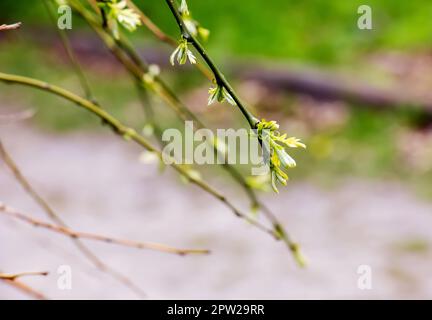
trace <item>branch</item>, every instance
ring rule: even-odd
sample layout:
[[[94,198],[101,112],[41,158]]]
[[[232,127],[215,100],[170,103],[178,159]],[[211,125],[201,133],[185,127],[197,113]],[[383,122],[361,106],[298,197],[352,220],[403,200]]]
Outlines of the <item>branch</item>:
[[[298,245],[292,241],[277,218],[258,198],[255,193],[246,182],[244,178],[235,168],[228,164],[222,165],[230,174],[245,190],[252,203],[252,207],[260,207],[262,211],[272,224],[273,229],[269,229],[258,223],[247,215],[242,213],[238,210],[223,196],[214,190],[208,189],[209,185],[199,185],[200,180],[192,179],[188,179],[220,200],[233,211],[235,215],[247,221],[275,237],[285,243],[293,254],[296,262],[303,267],[304,263]],[[70,1],[74,8],[90,25],[98,34],[116,57],[140,83],[146,84],[142,81],[144,73],[148,72],[148,65],[134,52],[133,48],[121,40],[114,39],[109,32],[101,27],[99,23],[79,2]],[[206,126],[185,106],[160,78],[156,76],[154,80],[157,86],[146,86],[158,95],[184,120],[194,120],[198,125],[198,129]],[[219,155],[221,150],[212,142],[214,148]],[[97,11],[94,1],[90,2]],[[183,174],[180,172],[183,176],[189,176],[189,174]],[[181,168],[174,168],[178,171]]]
[[[64,30],[57,27],[56,23],[56,19],[54,13],[50,4],[49,0],[43,0],[43,3],[48,15],[54,26],[60,38],[67,55],[78,78],[85,95],[90,101],[96,102],[89,83],[83,70],[77,58],[71,45],[67,34]]]
[[[207,126],[186,107],[182,102],[161,78],[157,76],[154,77],[154,85],[148,84],[142,81],[144,74],[148,72],[149,68],[148,64],[129,46],[121,40],[115,39],[94,20],[94,18],[87,13],[79,6],[75,5],[75,9],[99,35],[106,45],[115,56],[135,78],[138,83],[144,86],[158,96],[184,121],[191,120],[197,124],[197,129],[206,128]],[[224,162],[223,166],[230,174],[245,190],[252,202],[252,208],[257,206],[264,207],[257,198],[253,190],[249,187],[244,178],[232,165]],[[222,152],[220,150],[213,141],[206,141],[211,144],[218,155]],[[126,60],[124,56],[120,50],[124,52],[132,61]],[[227,157],[224,153],[223,157]]]
[[[197,125],[196,130],[206,127],[204,123],[190,111],[174,93],[163,81],[160,77],[154,77],[154,86],[142,82],[143,75],[148,71],[148,66],[131,47],[126,44],[120,39],[113,39],[112,36],[97,24],[94,19],[79,7],[74,7],[83,17],[96,31],[111,51],[136,79],[140,83],[141,83],[157,95],[161,97],[174,112],[183,120],[193,120]],[[259,199],[255,192],[247,183],[243,176],[239,173],[235,167],[225,162],[221,165],[245,191],[252,203],[253,208],[257,207],[261,209],[263,213],[269,220],[276,230],[279,230],[279,235],[293,253],[295,260],[300,266],[304,266],[304,262],[299,250],[298,244],[295,243],[283,227],[274,213],[263,203]],[[131,58],[132,62],[126,62],[119,51],[118,46],[123,51]],[[220,155],[221,151],[213,141],[206,141],[213,146],[216,154]],[[129,63],[136,63],[132,68]],[[221,155],[226,158],[226,153]],[[116,42],[117,47],[112,45]],[[136,6],[132,6],[137,10]]]
[[[1,281],[17,289],[32,298],[40,300],[44,300],[47,298],[43,294],[23,283],[18,280],[19,278],[27,276],[47,276],[49,272],[27,272],[11,274],[7,274],[0,271],[0,281]]]
[[[92,92],[89,82],[70,43],[67,33],[63,30],[57,28],[56,23],[55,14],[52,9],[48,0],[43,1],[44,6],[59,35],[61,41],[79,81],[85,95],[88,99],[97,104],[95,97]],[[96,268],[110,275],[122,283],[142,298],[146,297],[145,292],[129,278],[107,265],[82,243],[78,240],[74,238],[74,243],[78,249]],[[17,179],[27,192],[41,207],[56,224],[64,227],[68,227],[59,217],[43,198],[42,198],[19,171],[12,159],[6,153],[3,147],[1,145],[4,156],[10,161],[6,161]]]
[[[103,29],[94,18],[85,11],[80,5],[75,4],[74,8],[98,34],[105,44],[115,56],[135,78],[138,83],[144,86],[158,96],[184,121],[191,120],[198,124],[196,130],[207,127],[204,123],[189,110],[161,78],[156,76],[154,78],[154,85],[148,84],[142,81],[144,74],[148,72],[149,68],[148,64],[129,46],[121,39],[119,40],[113,38],[110,33]],[[271,216],[272,223],[276,221],[275,217],[258,199],[255,193],[246,182],[243,176],[230,164],[224,162],[223,166],[229,173],[241,186],[245,191],[252,203],[252,207],[260,207],[267,216]],[[219,156],[222,152],[216,145],[214,141],[206,141],[210,143]],[[129,57],[131,61],[127,60],[121,50]],[[220,155],[225,158],[226,154]]]
[[[140,242],[113,238],[96,234],[75,231],[68,228],[58,226],[35,219],[23,214],[12,208],[7,206],[0,201],[0,213],[27,223],[36,227],[40,227],[59,234],[70,237],[73,239],[84,239],[98,241],[121,246],[139,249],[144,249],[180,255],[201,254],[209,254],[209,250],[189,249],[180,249],[156,243],[146,242]]]
[[[40,300],[45,300],[47,299],[44,294],[43,294],[36,290],[21,282],[17,280],[1,279],[0,277],[0,281],[2,281],[10,286],[11,286],[24,293],[32,298]]]
[[[0,156],[6,165],[11,171],[17,182],[21,185],[24,190],[41,208],[53,222],[62,227],[69,228],[66,224],[48,203],[33,187],[19,169],[17,165],[5,148],[1,140],[0,141]],[[147,296],[142,289],[130,279],[107,265],[99,258],[86,246],[78,239],[72,239],[75,245],[82,254],[98,269],[110,275],[122,283],[140,297],[143,298]]]
[[[148,72],[149,68],[146,62],[141,59],[134,49],[121,39],[114,39],[108,30],[106,30],[102,27],[97,19],[76,1],[70,1],[73,7],[96,32],[114,55],[136,79],[136,81],[140,83],[157,95],[161,97],[178,115],[182,120],[194,120],[198,125],[198,129],[206,127],[181,101],[167,85],[157,76],[154,77],[154,85],[150,85],[142,81],[144,75]],[[304,262],[297,244],[291,240],[289,235],[278,220],[276,216],[259,200],[254,190],[247,184],[245,179],[234,167],[226,163],[222,166],[240,185],[243,188],[250,199],[254,208],[259,207],[271,223],[274,230],[265,230],[284,242],[293,254],[296,261],[300,266],[304,266]],[[212,144],[217,154],[222,153],[214,142],[207,141]],[[98,11],[95,1],[89,1],[97,13]],[[253,221],[253,220],[242,213],[243,219]]]
[[[18,84],[32,87],[54,94],[70,101],[85,109],[98,117],[111,128],[113,132],[127,140],[133,141],[148,151],[155,153],[159,159],[163,160],[162,153],[158,150],[145,138],[133,129],[126,126],[106,111],[90,101],[76,95],[60,87],[49,84],[39,80],[10,74],[0,73],[0,81],[12,84]],[[204,181],[191,175],[188,170],[185,169],[180,165],[173,163],[171,167],[193,184],[223,203],[228,208],[232,211],[234,215],[261,230],[271,235],[277,240],[281,240],[282,235],[280,229],[281,225],[275,225],[273,229],[267,227],[241,211],[229,200],[226,197]],[[294,254],[299,254],[297,246],[291,245],[290,248]]]
[[[204,48],[196,38],[196,37],[191,34],[187,28],[180,14],[177,9],[175,4],[175,0],[166,0],[166,4],[167,3],[180,29],[183,38],[193,45],[197,51],[199,53],[213,73],[216,81],[219,85],[224,87],[235,101],[237,106],[245,117],[249,124],[252,129],[256,129],[256,126],[259,121],[247,108],[243,103],[230,84],[211,58],[207,53]]]
[[[0,280],[7,280],[14,281],[19,278],[30,276],[46,276],[50,273],[46,272],[26,272],[10,274],[2,273],[0,271]]]

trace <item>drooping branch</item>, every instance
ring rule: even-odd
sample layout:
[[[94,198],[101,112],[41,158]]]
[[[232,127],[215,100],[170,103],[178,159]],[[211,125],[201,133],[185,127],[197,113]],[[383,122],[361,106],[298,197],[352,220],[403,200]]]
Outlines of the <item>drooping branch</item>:
[[[256,126],[259,121],[248,109],[239,97],[218,67],[210,56],[209,56],[204,48],[194,35],[189,31],[176,7],[175,0],[166,0],[166,4],[167,3],[180,29],[181,34],[184,39],[191,43],[212,71],[214,75],[216,81],[218,85],[223,86],[228,92],[234,100],[237,106],[248,122],[252,129],[256,129]]]
[[[273,229],[266,228],[256,222],[247,215],[241,213],[230,203],[226,203],[226,198],[214,192],[209,192],[223,202],[238,216],[248,221],[274,236],[278,239],[282,239],[287,245],[293,253],[298,263],[302,264],[299,254],[299,250],[298,245],[291,241],[288,235],[273,213],[263,204],[259,201],[254,192],[246,182],[242,175],[229,165],[223,165],[234,178],[244,188],[251,199],[254,207],[260,207],[271,223]],[[98,22],[80,6],[77,11],[81,10],[80,14],[91,24],[106,43],[116,56],[134,75],[138,81],[142,80],[143,75],[148,71],[148,68],[133,51],[130,47],[123,42],[111,38],[101,30]],[[154,77],[157,84],[157,88],[155,93],[159,95],[180,114],[182,114],[184,119],[188,116],[199,123],[199,121],[195,120],[193,114],[188,110],[165,84],[161,81],[159,77]],[[76,7],[81,5],[76,1],[70,1]],[[198,184],[194,179],[188,179],[193,183]],[[197,184],[202,188],[208,192],[204,186]]]
[[[303,259],[297,253],[299,252],[298,245],[292,241],[290,237],[276,216],[265,204],[261,202],[253,189],[248,184],[243,176],[232,166],[224,161],[223,167],[245,191],[252,203],[252,208],[260,208],[280,235],[289,248],[294,252],[295,258],[299,265],[304,265]],[[153,77],[154,85],[147,85],[147,87],[162,98],[177,114],[183,120],[192,120],[198,125],[196,129],[206,128],[203,122],[198,119],[180,100],[158,76]],[[116,41],[119,45],[133,61],[137,63],[137,69],[129,69],[133,73],[138,69],[143,74],[148,71],[148,65],[129,47],[123,44],[121,39]],[[155,26],[138,7],[134,4],[132,0],[128,0],[129,6],[138,12],[142,18],[144,24],[147,25],[148,21]],[[230,87],[223,76],[212,61],[206,54],[203,48],[201,47],[203,52],[207,57],[215,72],[217,72],[217,79],[223,80],[224,85]],[[213,141],[206,141],[212,145],[215,151],[219,156],[226,157],[226,153],[221,155],[221,151]],[[94,24],[90,18],[83,14],[82,10],[78,10],[96,30],[100,27]],[[159,28],[156,34],[159,38],[162,32]],[[154,27],[149,26],[149,30],[155,31]],[[138,82],[143,77],[138,74]],[[197,40],[194,38],[197,45],[201,46]],[[203,73],[208,77],[208,72]],[[164,39],[170,36],[164,35]],[[171,44],[173,41],[165,41]],[[200,68],[202,71],[201,65],[197,63]],[[105,40],[105,43],[109,44],[109,42]],[[185,27],[183,22],[181,26]],[[114,55],[118,56],[115,51]]]
[[[114,55],[135,78],[140,85],[145,87],[159,97],[184,121],[193,120],[197,125],[196,129],[201,129],[207,127],[201,120],[192,113],[161,78],[155,75],[152,83],[147,83],[142,81],[144,76],[149,70],[149,65],[129,46],[121,39],[113,39],[110,34],[104,30],[98,22],[78,4],[74,2],[74,8],[90,25],[98,34]],[[259,200],[253,189],[249,186],[243,176],[230,164],[223,162],[223,166],[240,186],[244,189],[251,201],[252,208],[261,208],[266,215],[271,217],[271,222],[276,222],[276,218]],[[226,158],[226,154],[221,154],[221,150],[217,146],[215,142],[209,140],[206,142],[211,144],[217,155]],[[128,56],[130,60],[125,59],[124,54]],[[94,4],[94,0],[89,2]]]
[[[265,161],[270,167],[271,186],[276,193],[279,193],[277,183],[286,186],[289,178],[285,170],[296,166],[295,160],[286,152],[285,148],[306,148],[305,144],[301,143],[299,138],[293,137],[289,137],[279,131],[280,125],[275,121],[268,121],[264,119],[260,120],[253,115],[243,103],[223,74],[193,33],[186,24],[185,19],[190,17],[190,13],[187,7],[186,0],[182,0],[181,6],[177,9],[176,0],[165,0],[178,25],[181,33],[181,39],[178,46],[171,56],[171,62],[174,66],[176,59],[179,64],[184,64],[189,60],[191,64],[195,64],[197,60],[193,53],[188,47],[191,44],[200,55],[214,74],[214,81],[216,86],[209,89],[209,105],[217,101],[222,102],[226,101],[233,105],[237,106],[248,122],[252,130],[257,130],[257,137],[264,153],[267,148],[269,155]],[[264,143],[268,144],[268,148],[263,146]],[[263,136],[263,129],[266,133]]]
[[[80,232],[67,228],[58,226],[35,219],[27,215],[23,214],[15,209],[5,205],[4,203],[0,202],[0,214],[2,214],[17,219],[32,225],[38,227],[75,239],[83,239],[104,242],[108,244],[113,244],[126,247],[156,251],[184,256],[184,255],[199,254],[209,254],[209,250],[193,249],[181,249],[157,243],[147,242],[140,242],[109,237],[92,233]]]
[[[58,31],[59,37],[70,61],[84,93],[88,99],[97,104],[95,97],[92,92],[91,87],[71,44],[68,35],[64,30],[57,28],[55,14],[51,5],[54,4],[49,0],[43,0],[43,4],[46,10],[48,15]],[[0,150],[4,160],[13,173],[16,179],[24,189],[47,214],[51,220],[60,226],[67,227],[58,214],[52,208],[48,203],[31,185],[18,168],[11,157],[7,153],[0,141]],[[83,255],[97,268],[101,271],[106,273],[116,279],[131,290],[141,298],[146,298],[145,292],[131,279],[110,267],[99,258],[86,246],[79,239],[73,239],[74,244]]]
[[[141,135],[131,128],[126,126],[106,111],[90,101],[62,88],[36,79],[14,75],[0,73],[0,81],[10,84],[18,84],[28,86],[54,94],[70,101],[85,109],[98,117],[113,130],[113,132],[127,140],[133,141],[148,151],[152,152],[157,155],[159,159],[163,160],[163,154]],[[189,181],[221,202],[232,211],[234,215],[261,230],[271,235],[278,240],[285,240],[284,232],[281,232],[281,225],[275,225],[269,228],[254,219],[240,210],[225,196],[208,184],[203,180],[192,175],[183,166],[173,163],[169,165]],[[295,256],[300,255],[299,249],[297,245],[290,243],[289,247]]]
[[[127,4],[131,8],[140,15],[140,18],[142,22],[159,40],[168,44],[171,46],[177,46],[177,41],[165,33],[141,10],[139,8],[132,0],[126,0]]]
[[[207,127],[201,120],[190,111],[184,103],[180,100],[163,80],[157,75],[153,77],[153,84],[142,82],[143,75],[148,72],[149,68],[148,64],[135,52],[120,39],[111,39],[112,42],[116,42],[121,49],[130,57],[133,62],[137,64],[133,69],[120,56],[118,51],[111,47],[111,50],[121,63],[128,69],[131,74],[135,76],[137,82],[151,91],[155,94],[162,98],[173,111],[184,121],[193,120],[197,125],[197,129],[201,129]],[[229,173],[240,185],[245,191],[252,203],[251,206],[254,208],[261,208],[266,215],[270,218],[272,222],[277,222],[275,215],[270,212],[267,207],[262,204],[259,200],[253,189],[247,183],[243,176],[231,165],[225,162],[222,165]],[[216,142],[207,140],[207,143],[210,143],[217,155],[226,158],[227,154],[221,154],[221,149],[217,147]],[[96,30],[100,29],[99,25],[95,24],[88,16],[78,9],[78,11]],[[109,48],[111,42],[105,37],[110,37],[108,33],[100,37]],[[128,1],[130,6],[139,12],[141,16],[147,16],[135,6],[132,1]],[[100,36],[102,30],[98,30]],[[166,34],[163,38],[169,37]],[[177,43],[174,40],[174,45]],[[151,21],[147,18],[146,20]],[[227,150],[227,148],[222,149]]]

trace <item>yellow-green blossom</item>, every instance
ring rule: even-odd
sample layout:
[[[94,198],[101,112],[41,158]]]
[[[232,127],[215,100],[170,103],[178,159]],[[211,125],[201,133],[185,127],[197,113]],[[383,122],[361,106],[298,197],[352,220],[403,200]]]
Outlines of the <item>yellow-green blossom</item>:
[[[190,14],[186,0],[182,0],[180,5],[179,10],[183,17],[184,16],[189,16]]]
[[[129,31],[132,32],[136,30],[141,24],[140,16],[135,12],[131,9],[127,7],[127,2],[124,0],[119,1],[117,0],[113,0],[110,2],[105,2],[99,3],[100,7],[105,10],[107,21],[112,31],[115,38],[118,39],[119,35],[118,24],[120,24]]]
[[[257,130],[258,138],[261,140],[264,153],[265,159],[269,164],[271,172],[271,184],[274,191],[278,193],[277,183],[284,185],[286,185],[289,178],[284,170],[295,167],[297,162],[286,152],[285,148],[306,148],[306,145],[300,142],[300,139],[293,137],[287,137],[287,134],[280,134],[279,130],[279,126],[276,121],[267,121],[264,119],[257,124]]]
[[[216,84],[216,86],[209,89],[209,94],[208,105],[211,105],[217,101],[221,103],[223,103],[225,100],[232,105],[236,105],[235,101],[226,89],[222,86],[218,84]]]
[[[179,10],[183,20],[183,22],[187,30],[194,36],[198,36],[202,40],[206,42],[210,34],[209,30],[202,27],[198,21],[194,20],[188,8],[188,6],[186,0],[182,0]]]
[[[170,61],[173,66],[175,65],[175,59],[181,65],[185,64],[188,59],[191,64],[195,64],[196,62],[196,58],[192,52],[188,47],[188,42],[187,40],[183,38],[180,42],[179,46],[178,46],[172,54],[170,58]]]

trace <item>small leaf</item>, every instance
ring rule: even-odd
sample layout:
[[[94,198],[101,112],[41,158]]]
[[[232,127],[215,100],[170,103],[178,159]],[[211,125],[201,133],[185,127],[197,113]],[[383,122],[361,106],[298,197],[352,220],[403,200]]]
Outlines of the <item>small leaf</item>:
[[[180,13],[184,16],[189,16],[190,14],[186,0],[182,0],[181,3],[180,7],[179,8]]]
[[[216,86],[209,89],[209,94],[208,105],[211,105],[217,101],[221,103],[225,101],[233,105],[236,105],[236,103],[232,97],[224,87],[218,84],[216,84]]]
[[[182,39],[179,44],[179,45],[170,56],[170,61],[173,66],[175,65],[175,59],[181,65],[185,64],[188,59],[191,64],[195,64],[196,62],[196,57],[188,47],[188,43],[186,39]]]

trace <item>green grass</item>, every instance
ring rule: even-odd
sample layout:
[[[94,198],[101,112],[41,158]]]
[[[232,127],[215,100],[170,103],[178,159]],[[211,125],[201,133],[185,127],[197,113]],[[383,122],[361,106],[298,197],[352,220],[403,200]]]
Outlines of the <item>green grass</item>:
[[[275,0],[268,1],[256,0],[241,1],[223,0],[187,0],[195,18],[212,31],[210,41],[208,45],[212,53],[220,57],[229,57],[235,54],[239,55],[295,61],[338,64],[353,61],[372,50],[385,49],[413,50],[429,48],[431,42],[432,20],[432,2],[428,0],[397,1],[391,0],[370,0],[366,2],[359,0],[342,1],[338,0],[309,0],[305,1]],[[14,0],[2,0],[0,6],[0,16],[6,21],[21,20],[25,23],[33,24],[48,23],[42,4],[38,1],[21,2]],[[166,31],[173,35],[178,35],[178,30],[164,0],[159,1],[137,1],[141,8]],[[372,7],[374,27],[373,31],[362,31],[357,28],[358,7],[366,3]],[[80,19],[74,19],[74,27],[78,28],[82,26]],[[143,31],[144,35],[149,35],[148,31]]]
[[[357,28],[357,8],[366,2],[357,0],[343,1],[314,0],[300,1],[274,0],[270,1],[254,0],[243,2],[228,0],[189,0],[189,5],[195,17],[213,32],[209,45],[212,50],[222,55],[234,53],[248,56],[265,57],[322,63],[341,63],[352,60],[368,51],[381,48],[394,49],[424,48],[431,44],[430,32],[432,28],[432,2],[425,0],[400,1],[388,0],[372,0],[367,2],[373,9],[374,31],[362,31]],[[165,1],[142,1],[142,6],[150,16],[172,34],[176,34],[176,29],[172,17],[167,15]]]

